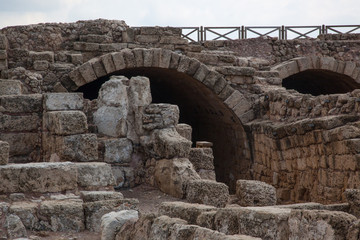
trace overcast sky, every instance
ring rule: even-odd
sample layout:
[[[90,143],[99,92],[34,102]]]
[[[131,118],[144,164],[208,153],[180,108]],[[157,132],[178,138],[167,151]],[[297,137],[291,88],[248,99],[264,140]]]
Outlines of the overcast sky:
[[[243,25],[252,26],[293,25],[309,25],[360,24],[360,0],[235,0],[111,0],[0,0],[0,28],[15,25],[22,25],[46,22],[73,22],[79,20],[97,19],[101,18],[123,20],[130,26],[239,26]]]

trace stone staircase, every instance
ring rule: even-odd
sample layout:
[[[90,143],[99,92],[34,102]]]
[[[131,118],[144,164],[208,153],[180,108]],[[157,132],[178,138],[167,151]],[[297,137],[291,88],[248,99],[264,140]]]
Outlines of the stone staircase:
[[[137,199],[125,199],[121,193],[113,191],[116,183],[110,164],[98,161],[98,142],[96,134],[88,133],[87,119],[83,111],[83,100],[82,95],[77,93],[29,94],[24,94],[22,83],[17,80],[0,80],[0,104],[2,124],[0,130],[0,179],[2,183],[0,187],[0,238],[3,239],[23,237],[27,237],[27,231],[77,232],[86,230],[100,232],[100,217],[104,214],[115,210],[136,209]],[[38,151],[34,153],[33,148],[43,152],[43,159],[37,158],[41,156]],[[36,142],[28,147],[27,142]]]

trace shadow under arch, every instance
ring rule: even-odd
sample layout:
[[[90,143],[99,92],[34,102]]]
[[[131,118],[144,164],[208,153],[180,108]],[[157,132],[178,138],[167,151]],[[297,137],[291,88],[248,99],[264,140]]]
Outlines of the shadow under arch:
[[[279,76],[282,80],[282,86],[288,89],[293,89],[304,94],[311,94],[315,96],[321,95],[346,93],[354,90],[360,88],[360,69],[354,61],[340,61],[332,57],[316,56],[310,56],[308,57],[302,57],[293,59],[279,64],[273,67],[272,70],[278,72]]]
[[[181,72],[176,69],[164,68],[153,66],[149,67],[141,66],[128,67],[110,72],[103,76],[82,85],[75,91],[84,92],[84,97],[92,99],[97,97],[98,91],[103,83],[109,79],[111,75],[123,75],[129,78],[133,76],[147,76],[150,80],[153,103],[169,103],[178,105],[180,110],[180,122],[190,124],[193,129],[193,142],[201,140],[213,142],[214,162],[217,181],[226,183],[229,187],[231,192],[235,192],[236,180],[241,179],[251,179],[251,170],[252,164],[249,143],[246,133],[242,124],[238,117],[214,91],[206,85],[185,72]]]
[[[325,70],[319,70],[313,69],[297,73],[286,78],[282,82],[282,86],[288,89],[293,89],[301,93],[306,94],[310,94],[316,96],[320,95],[333,94],[338,94],[350,92],[358,88],[360,88],[360,84],[356,83],[352,78],[343,74],[338,73]]]

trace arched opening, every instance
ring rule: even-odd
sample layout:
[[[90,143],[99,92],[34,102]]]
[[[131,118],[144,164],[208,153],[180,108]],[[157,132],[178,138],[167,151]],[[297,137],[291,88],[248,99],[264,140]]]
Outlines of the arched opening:
[[[112,75],[123,75],[129,78],[133,76],[145,76],[150,78],[153,103],[169,103],[178,105],[180,110],[180,122],[190,124],[193,129],[193,143],[200,140],[213,142],[214,162],[217,177],[217,181],[224,182],[230,187],[230,191],[234,192],[237,179],[249,179],[251,163],[246,134],[240,121],[236,116],[223,102],[219,97],[203,84],[186,74],[169,69],[150,67],[135,68],[125,69],[112,73]],[[77,90],[83,92],[85,98],[93,99],[97,97],[100,86],[109,79],[109,75],[84,85]]]
[[[326,70],[312,69],[297,73],[286,78],[282,82],[282,86],[288,89],[293,89],[301,93],[306,94],[310,94],[316,96],[320,95],[345,93],[353,91],[355,89],[360,88],[360,84],[356,83],[352,78],[346,75]]]

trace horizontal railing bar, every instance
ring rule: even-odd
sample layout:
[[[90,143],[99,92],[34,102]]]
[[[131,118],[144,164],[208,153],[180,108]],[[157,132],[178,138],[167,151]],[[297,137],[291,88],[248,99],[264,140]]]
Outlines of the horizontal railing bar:
[[[189,29],[193,31],[186,33],[182,33],[182,37],[186,38],[192,41],[196,41],[188,36],[192,34],[197,34],[198,42],[206,40],[206,33],[209,32],[216,35],[210,40],[216,40],[222,38],[229,40],[234,40],[227,36],[235,32],[238,32],[238,39],[247,39],[247,32],[251,32],[259,36],[267,36],[272,33],[279,32],[279,39],[284,40],[288,40],[287,32],[291,32],[298,35],[298,36],[290,38],[291,39],[297,39],[302,37],[309,38],[309,34],[310,34],[318,30],[320,34],[325,34],[329,31],[341,34],[347,34],[351,33],[360,29],[360,25],[314,25],[310,26],[238,26],[226,27],[222,26],[212,27],[177,27],[184,30]],[[261,29],[272,29],[265,33],[261,33],[255,30]],[[231,30],[223,34],[215,31],[217,30],[221,30]],[[353,28],[345,32],[341,32],[341,28]],[[304,33],[299,29],[308,29],[311,30]]]

